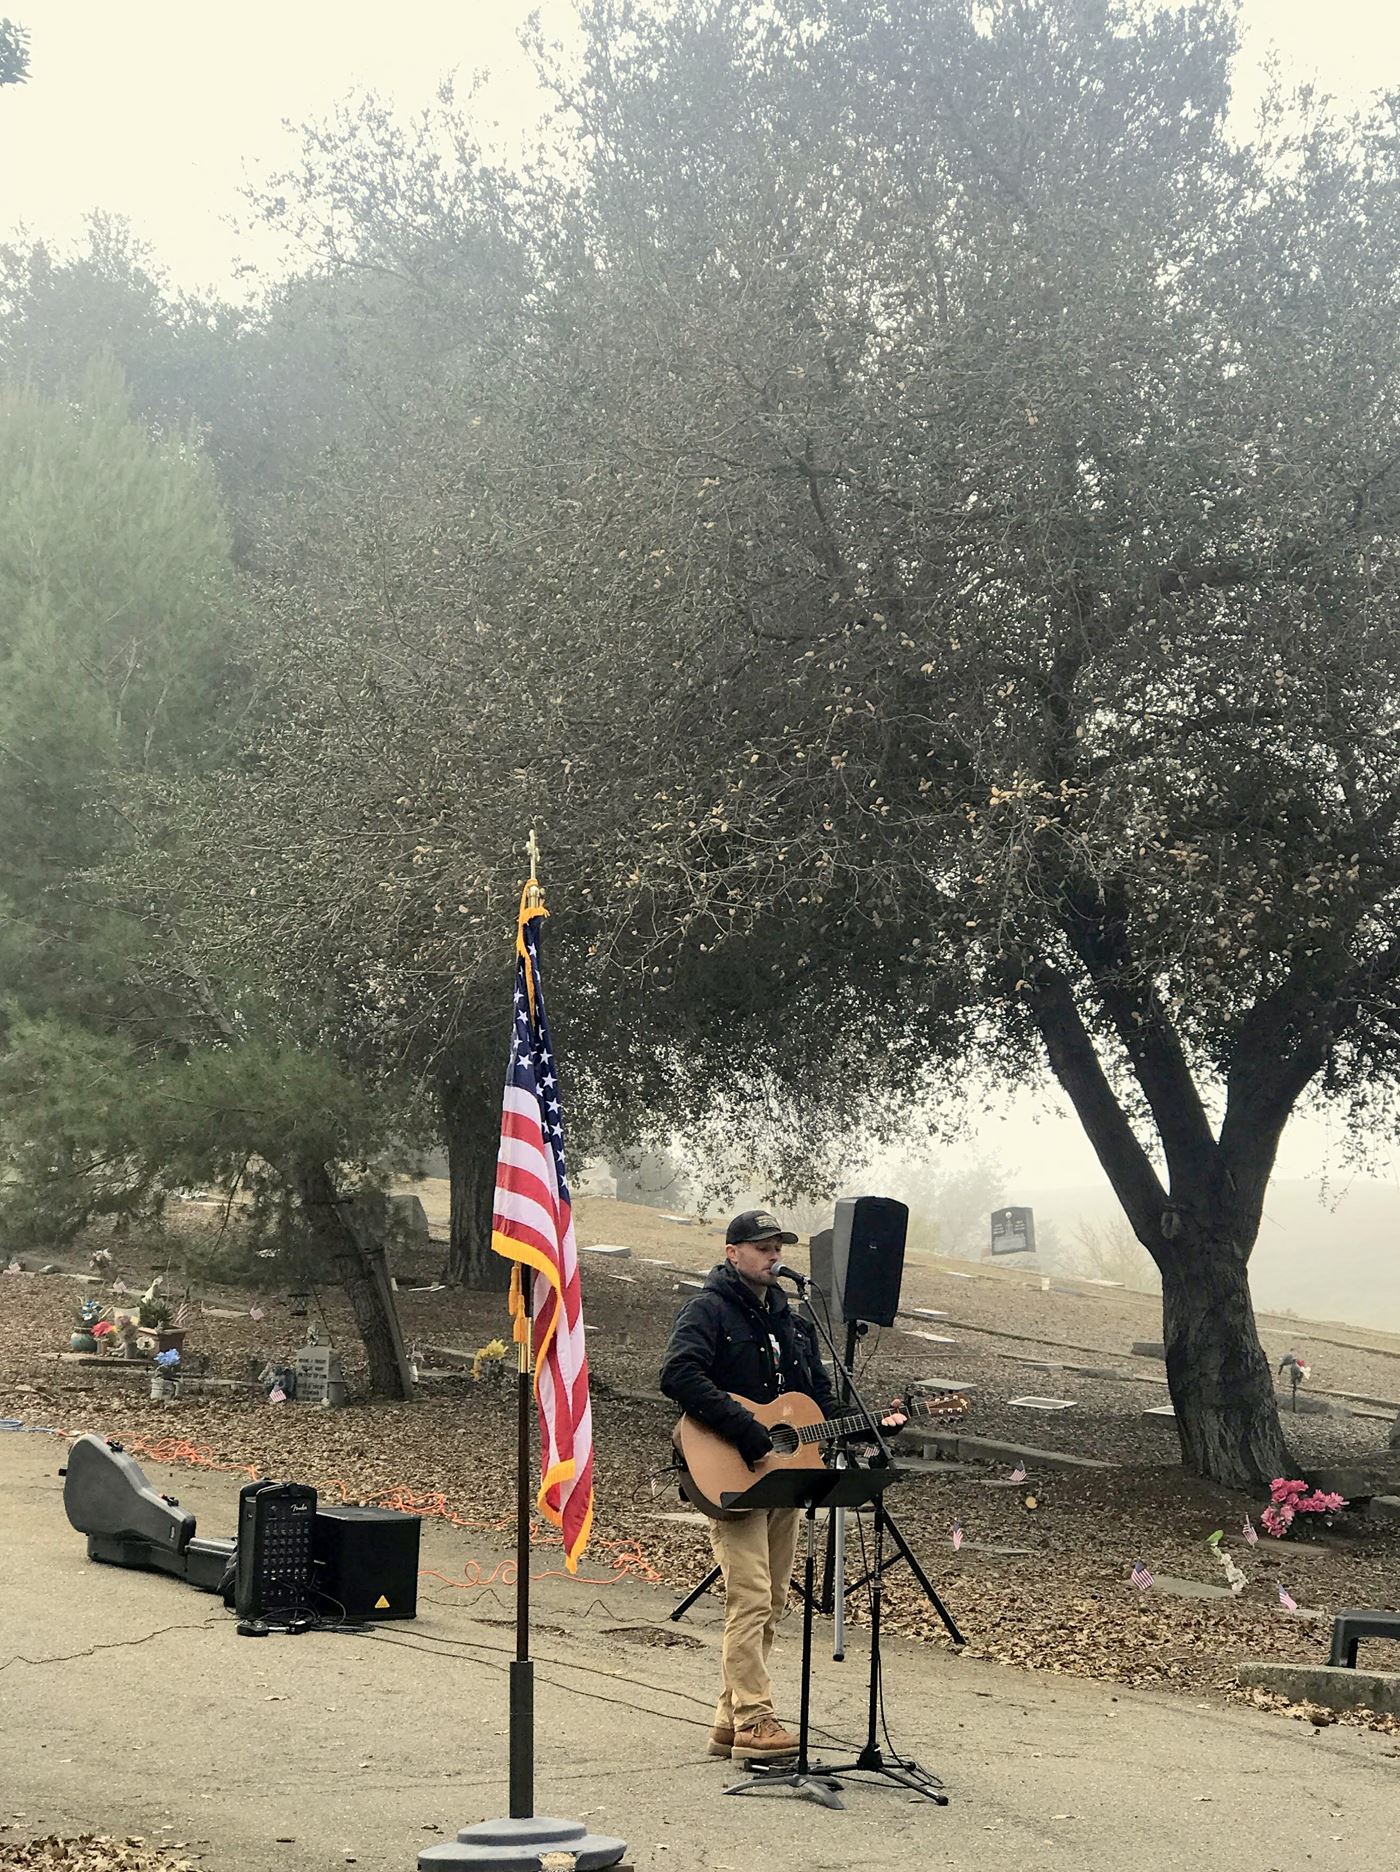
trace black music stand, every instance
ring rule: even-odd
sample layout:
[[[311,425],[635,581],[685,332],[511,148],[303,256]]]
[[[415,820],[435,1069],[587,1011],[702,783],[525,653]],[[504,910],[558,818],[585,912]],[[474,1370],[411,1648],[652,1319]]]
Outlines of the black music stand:
[[[771,1787],[789,1787],[829,1808],[845,1810],[839,1795],[840,1783],[827,1768],[809,1761],[810,1696],[814,1597],[814,1532],[817,1507],[859,1507],[878,1502],[885,1488],[902,1477],[899,1470],[886,1466],[876,1469],[863,1468],[779,1470],[768,1473],[743,1492],[727,1492],[720,1497],[720,1507],[737,1511],[802,1508],[807,1525],[803,1588],[803,1630],[798,1754],[795,1763],[750,1764],[750,1779],[723,1790],[727,1794],[747,1794]]]
[[[878,1744],[877,1727],[882,1717],[882,1677],[881,1632],[884,1572],[889,1563],[882,1556],[884,1531],[889,1528],[900,1538],[881,1500],[876,1500],[874,1514],[874,1560],[866,1579],[871,1582],[870,1611],[870,1654],[866,1740],[856,1758],[823,1771],[832,1774],[875,1773],[941,1806],[948,1806],[948,1796],[939,1777],[911,1757],[903,1757],[892,1751],[887,1755]],[[917,1574],[918,1564],[910,1560]]]

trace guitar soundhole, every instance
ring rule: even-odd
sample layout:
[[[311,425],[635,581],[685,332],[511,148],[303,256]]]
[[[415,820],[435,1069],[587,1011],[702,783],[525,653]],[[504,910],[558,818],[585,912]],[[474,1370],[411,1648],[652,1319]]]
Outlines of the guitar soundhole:
[[[799,1440],[795,1432],[790,1426],[780,1424],[770,1428],[770,1433],[773,1443],[773,1452],[778,1455],[786,1456],[792,1454],[800,1447]]]

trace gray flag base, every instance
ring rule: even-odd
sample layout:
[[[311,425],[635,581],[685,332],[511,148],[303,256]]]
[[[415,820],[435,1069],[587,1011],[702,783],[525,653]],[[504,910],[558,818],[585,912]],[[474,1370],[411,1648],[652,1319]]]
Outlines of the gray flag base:
[[[536,1816],[492,1819],[461,1829],[455,1842],[446,1842],[423,1849],[418,1856],[419,1872],[430,1872],[433,1867],[473,1868],[473,1872],[537,1872],[544,1854],[568,1855],[578,1872],[591,1872],[618,1864],[627,1848],[623,1840],[589,1834],[581,1822]]]

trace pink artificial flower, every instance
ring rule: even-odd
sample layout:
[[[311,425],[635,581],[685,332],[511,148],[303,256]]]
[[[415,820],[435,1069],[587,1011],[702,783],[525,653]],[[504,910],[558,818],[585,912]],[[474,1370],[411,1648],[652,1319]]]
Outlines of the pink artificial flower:
[[[1271,1481],[1271,1496],[1274,1502],[1282,1504],[1305,1493],[1308,1485],[1300,1480],[1291,1480],[1280,1477]]]
[[[1283,1538],[1294,1517],[1291,1508],[1286,1511],[1272,1503],[1261,1512],[1260,1523],[1267,1533],[1276,1538]]]
[[[1326,1514],[1340,1512],[1346,1505],[1345,1499],[1336,1493],[1326,1493],[1316,1491],[1297,1500],[1296,1508],[1300,1512],[1319,1513]]]

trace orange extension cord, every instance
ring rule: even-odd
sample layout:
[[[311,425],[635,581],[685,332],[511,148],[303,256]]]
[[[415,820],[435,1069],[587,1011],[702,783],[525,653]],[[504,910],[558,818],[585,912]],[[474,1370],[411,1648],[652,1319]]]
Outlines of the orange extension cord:
[[[514,1515],[487,1521],[469,1519],[452,1508],[442,1492],[419,1494],[397,1487],[363,1499],[363,1504],[445,1521],[450,1526],[505,1534],[515,1527]],[[121,1438],[123,1449],[156,1463],[186,1465],[258,1479],[257,1466],[219,1460],[208,1446],[177,1438],[144,1439],[128,1435]],[[664,1579],[635,1539],[594,1541],[593,1546],[605,1557],[614,1577],[607,1581],[568,1572],[565,1568],[532,1571],[532,1578],[559,1578],[594,1587],[615,1585],[628,1576],[659,1585]],[[488,1574],[475,1559],[464,1563],[462,1579],[452,1579],[434,1569],[422,1569],[419,1577],[429,1577],[460,1590],[515,1583],[518,1566],[513,1558],[497,1564]],[[561,1536],[532,1522],[531,1546],[562,1548]],[[337,1491],[341,1503],[351,1500],[351,1491],[341,1479],[331,1479],[317,1492]]]

